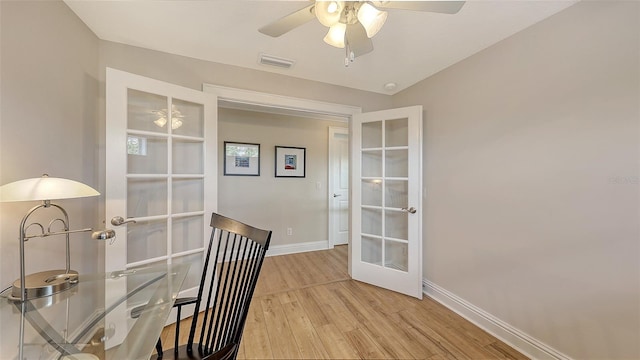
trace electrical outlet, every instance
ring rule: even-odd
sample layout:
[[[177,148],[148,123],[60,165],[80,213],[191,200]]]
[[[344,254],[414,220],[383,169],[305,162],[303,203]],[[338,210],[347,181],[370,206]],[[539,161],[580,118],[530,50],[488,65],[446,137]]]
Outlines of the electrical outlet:
[[[287,228],[287,235],[290,236],[292,235],[292,228]]]

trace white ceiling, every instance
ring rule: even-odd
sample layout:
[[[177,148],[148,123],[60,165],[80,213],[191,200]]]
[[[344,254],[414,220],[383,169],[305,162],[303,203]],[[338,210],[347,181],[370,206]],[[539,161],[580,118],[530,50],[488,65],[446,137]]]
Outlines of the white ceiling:
[[[344,67],[344,50],[329,46],[322,41],[327,29],[315,19],[276,39],[259,33],[257,29],[277,19],[308,5],[308,1],[173,0],[165,1],[128,1],[65,0],[65,2],[100,39],[226,64],[284,74],[291,76],[385,94],[393,94],[573,4],[574,0],[535,0],[467,1],[459,13],[452,15],[390,9],[387,21],[382,29],[373,39],[374,51],[357,58],[349,67]],[[259,64],[258,59],[261,53],[294,60],[294,66],[287,70]],[[390,82],[398,84],[395,90],[385,90],[384,85]]]

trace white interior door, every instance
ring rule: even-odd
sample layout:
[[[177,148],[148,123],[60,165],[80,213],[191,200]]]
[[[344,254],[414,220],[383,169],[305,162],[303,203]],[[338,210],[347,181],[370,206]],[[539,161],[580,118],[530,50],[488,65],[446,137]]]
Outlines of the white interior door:
[[[189,274],[183,285],[183,297],[196,295],[202,267],[205,245],[210,233],[209,221],[211,213],[217,208],[217,96],[113,69],[107,69],[106,116],[106,222],[119,217],[126,219],[123,225],[113,227],[116,232],[116,240],[106,246],[105,271],[128,269],[160,263],[191,263]]]
[[[422,231],[421,227],[422,195],[422,106],[409,107],[354,115],[352,127],[352,218],[351,267],[353,279],[365,282],[422,299]]]
[[[349,227],[349,137],[348,128],[336,127],[329,127],[329,235],[329,243],[330,247],[337,245],[343,245],[348,243]]]

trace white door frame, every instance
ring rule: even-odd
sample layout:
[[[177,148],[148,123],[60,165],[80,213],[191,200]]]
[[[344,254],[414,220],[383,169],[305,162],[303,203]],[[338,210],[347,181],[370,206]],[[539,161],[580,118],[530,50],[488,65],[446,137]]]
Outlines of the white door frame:
[[[246,109],[252,107],[257,107],[266,112],[276,112],[282,114],[290,113],[300,115],[305,113],[314,118],[340,120],[350,119],[355,114],[359,114],[363,110],[359,107],[318,101],[259,92],[255,91],[239,89],[215,85],[205,83],[203,86],[203,92],[213,93],[218,96],[219,102],[223,102],[227,104],[231,107],[235,104],[240,108]]]

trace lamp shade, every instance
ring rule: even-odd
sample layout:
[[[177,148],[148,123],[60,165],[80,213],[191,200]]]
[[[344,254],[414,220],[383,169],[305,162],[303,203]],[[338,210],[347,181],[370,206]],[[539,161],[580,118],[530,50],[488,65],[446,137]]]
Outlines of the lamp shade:
[[[41,177],[22,180],[17,181],[0,186],[0,202],[38,201],[87,197],[97,196],[101,194],[91,187],[79,182],[62,178],[55,178],[44,175]]]
[[[371,38],[376,35],[378,31],[382,28],[387,18],[388,13],[385,11],[380,11],[373,6],[367,3],[363,3],[360,7],[357,14],[357,18],[364,27],[366,31],[368,37]]]
[[[345,48],[345,41],[346,25],[342,23],[337,23],[330,27],[330,28],[323,40],[328,44],[335,47],[340,48]]]
[[[325,26],[330,27],[338,23],[341,17],[342,12],[344,8],[344,1],[334,1],[318,0],[315,4],[315,12],[316,16],[321,24]]]

